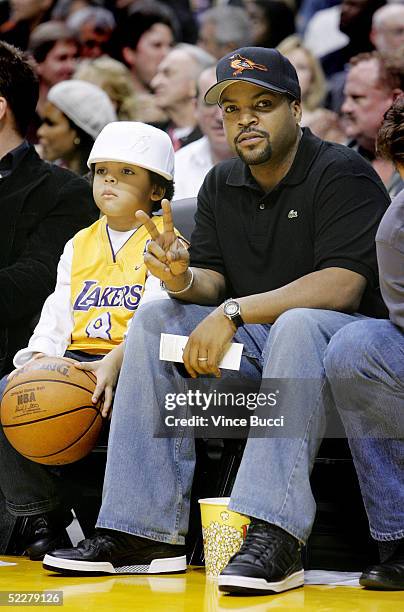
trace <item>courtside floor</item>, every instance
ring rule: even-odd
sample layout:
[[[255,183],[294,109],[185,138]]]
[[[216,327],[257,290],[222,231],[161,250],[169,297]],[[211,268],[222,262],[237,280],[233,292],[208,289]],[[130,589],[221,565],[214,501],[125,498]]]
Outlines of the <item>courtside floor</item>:
[[[11,605],[4,609],[27,609],[32,610],[45,609],[63,612],[78,611],[116,612],[138,610],[149,612],[217,612],[232,610],[255,612],[300,612],[332,612],[336,611],[353,612],[404,612],[404,592],[388,592],[380,593],[355,587],[327,586],[309,586],[273,596],[259,597],[250,597],[219,595],[215,583],[205,579],[204,568],[190,568],[186,574],[180,575],[146,577],[142,576],[100,577],[76,578],[59,576],[43,570],[40,562],[32,562],[23,557],[8,557],[2,556],[0,560],[17,564],[12,566],[0,566],[0,591],[63,591],[63,606],[33,606]]]

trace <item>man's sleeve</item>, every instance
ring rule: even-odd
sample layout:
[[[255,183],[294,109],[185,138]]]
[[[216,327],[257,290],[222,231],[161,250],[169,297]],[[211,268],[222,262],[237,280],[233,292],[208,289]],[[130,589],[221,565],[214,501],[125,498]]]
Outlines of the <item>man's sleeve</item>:
[[[50,207],[47,215],[39,220],[28,237],[27,242],[16,262],[9,266],[0,270],[0,314],[1,326],[5,327],[22,318],[39,312],[45,300],[55,287],[57,265],[65,244],[77,231],[94,221],[91,187],[87,182],[79,177],[69,177],[54,193],[55,202],[54,206]]]
[[[190,257],[190,265],[194,267],[213,270],[225,275],[225,269],[217,231],[217,222],[214,207],[216,190],[214,184],[214,178],[213,171],[210,171],[204,181],[198,195],[198,199],[197,210],[195,216],[195,228],[191,236]]]
[[[36,353],[40,352],[46,355],[62,357],[70,343],[74,323],[71,299],[71,272],[73,256],[73,240],[68,240],[58,265],[55,291],[46,299],[42,309],[40,319],[34,330],[27,347],[18,351],[14,357],[13,361],[14,367],[21,367]]]
[[[316,194],[315,211],[315,241],[314,250],[315,256],[314,269],[318,270],[330,267],[341,267],[358,273],[365,277],[373,288],[378,285],[377,262],[376,258],[375,237],[379,223],[390,202],[387,193],[377,180],[363,174],[351,174],[347,168],[346,173],[325,182]]]

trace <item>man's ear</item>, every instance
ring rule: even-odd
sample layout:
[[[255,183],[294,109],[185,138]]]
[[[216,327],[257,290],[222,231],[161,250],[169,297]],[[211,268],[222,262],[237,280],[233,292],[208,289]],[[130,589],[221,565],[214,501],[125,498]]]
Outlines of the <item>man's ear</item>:
[[[300,122],[302,117],[302,111],[301,102],[297,100],[293,100],[291,103],[291,109],[297,125],[301,123]]]
[[[393,102],[395,102],[396,99],[404,93],[402,89],[398,88],[395,88],[392,93]]]
[[[153,190],[151,196],[151,200],[154,201],[159,201],[164,198],[165,194],[165,188],[161,186],[157,185],[153,185]]]
[[[8,108],[8,104],[6,99],[5,98],[0,96],[0,121],[3,120],[6,114]]]

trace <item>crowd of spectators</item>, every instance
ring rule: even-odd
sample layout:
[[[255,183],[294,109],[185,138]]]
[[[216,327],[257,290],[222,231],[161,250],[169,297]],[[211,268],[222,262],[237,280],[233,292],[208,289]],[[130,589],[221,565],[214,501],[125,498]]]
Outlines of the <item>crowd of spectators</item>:
[[[200,74],[234,49],[250,45],[278,48],[295,65],[301,86],[303,114],[302,124],[324,139],[356,147],[372,164],[383,180],[391,195],[397,193],[402,183],[389,164],[378,159],[375,150],[375,137],[384,113],[403,87],[404,61],[404,3],[399,0],[266,0],[196,0],[29,0],[11,0],[0,3],[0,39],[10,43],[29,53],[35,65],[40,85],[37,114],[29,130],[29,141],[36,145],[40,156],[82,172],[83,164],[69,163],[65,155],[49,157],[49,144],[44,134],[49,132],[49,91],[58,83],[72,79],[86,81],[104,90],[111,100],[118,120],[138,120],[164,129],[170,136],[176,151],[203,138],[198,144],[182,154],[178,160],[203,158],[193,164],[195,179],[189,178],[185,191],[177,172],[178,189],[175,198],[197,194],[203,176],[214,162],[228,155],[227,145],[221,146],[222,131],[220,116],[204,109],[198,82]],[[92,107],[92,113],[101,114],[97,121],[101,129],[109,115],[102,104]],[[205,112],[210,112],[213,131],[206,127]],[[378,51],[367,58],[358,54]],[[78,138],[84,142],[87,138],[82,134]],[[217,145],[212,145],[211,133]]]

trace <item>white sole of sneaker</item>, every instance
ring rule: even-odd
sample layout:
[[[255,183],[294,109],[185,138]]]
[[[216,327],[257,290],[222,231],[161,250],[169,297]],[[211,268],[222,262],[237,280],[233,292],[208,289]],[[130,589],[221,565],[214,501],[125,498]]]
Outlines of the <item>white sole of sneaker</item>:
[[[303,586],[304,582],[304,570],[300,570],[281,581],[273,582],[269,582],[264,579],[255,578],[244,576],[218,576],[218,582],[219,590],[221,591],[234,593],[236,592],[245,593],[250,592],[265,591],[275,593],[279,593],[291,589]]]
[[[54,557],[50,555],[46,555],[43,560],[43,568],[56,572],[83,573],[126,574],[150,574],[173,573],[182,572],[186,571],[186,556],[157,559],[153,560],[150,564],[115,567],[110,562],[90,562],[78,561]]]

